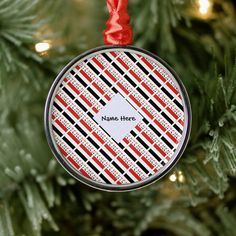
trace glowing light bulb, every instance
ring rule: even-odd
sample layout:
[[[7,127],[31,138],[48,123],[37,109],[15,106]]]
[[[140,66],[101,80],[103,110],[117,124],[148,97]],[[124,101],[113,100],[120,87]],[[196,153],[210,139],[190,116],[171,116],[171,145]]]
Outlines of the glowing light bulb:
[[[50,43],[45,41],[46,42],[42,42],[35,44],[35,48],[36,52],[42,53],[48,51],[50,49],[51,45]]]
[[[211,5],[210,1],[208,0],[199,0],[199,10],[200,14],[205,15],[209,12]]]
[[[170,175],[169,179],[171,182],[175,182],[177,179],[177,177],[175,173],[171,174],[173,175]]]

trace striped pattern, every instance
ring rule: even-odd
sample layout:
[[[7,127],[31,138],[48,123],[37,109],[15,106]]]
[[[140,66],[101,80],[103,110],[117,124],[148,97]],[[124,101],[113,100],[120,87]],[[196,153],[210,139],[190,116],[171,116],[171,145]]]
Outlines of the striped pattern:
[[[66,72],[58,87],[52,102],[51,112],[52,128],[53,137],[59,151],[66,162],[78,173],[93,181],[106,185],[114,185],[131,184],[149,178],[159,172],[173,157],[182,138],[184,122],[184,109],[181,94],[178,90],[177,83],[172,74],[159,62],[144,54],[128,49],[115,49],[111,50],[102,50],[77,62],[70,70]],[[118,93],[144,118],[123,139],[119,144],[92,118]]]

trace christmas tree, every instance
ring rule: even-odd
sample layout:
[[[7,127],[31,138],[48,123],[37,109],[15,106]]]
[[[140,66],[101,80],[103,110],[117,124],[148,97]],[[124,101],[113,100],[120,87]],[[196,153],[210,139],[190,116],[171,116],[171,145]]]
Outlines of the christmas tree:
[[[87,50],[103,44],[102,32],[108,16],[104,1],[90,0],[51,1],[41,0],[36,1],[24,0],[1,0],[0,5],[0,168],[0,236],[27,235],[83,235],[94,236],[105,235],[134,236],[148,235],[209,236],[213,235],[230,236],[235,235],[236,213],[236,192],[235,187],[236,165],[236,75],[235,53],[236,43],[236,26],[235,2],[231,0],[222,1],[218,0],[129,0],[129,9],[134,35],[134,45],[148,50],[156,54],[169,63],[180,76],[187,89],[191,101],[193,117],[191,137],[183,156],[172,171],[159,181],[142,189],[124,193],[110,193],[89,188],[72,178],[55,160],[47,144],[43,128],[43,110],[49,88],[58,73],[72,58]]]

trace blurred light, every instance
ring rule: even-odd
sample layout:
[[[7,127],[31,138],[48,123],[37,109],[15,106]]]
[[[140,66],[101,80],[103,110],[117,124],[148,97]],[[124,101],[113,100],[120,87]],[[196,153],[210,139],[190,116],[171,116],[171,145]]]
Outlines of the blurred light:
[[[199,10],[200,14],[204,15],[208,14],[211,6],[211,4],[209,0],[199,0]]]
[[[36,52],[42,53],[48,51],[50,49],[51,45],[50,43],[45,41],[46,42],[42,42],[35,44],[35,48]]]
[[[170,175],[169,179],[171,182],[175,182],[177,179],[177,177],[175,173],[171,174],[173,175]]]
[[[178,175],[178,181],[182,183],[185,182],[185,178],[181,170],[180,172],[179,170]]]

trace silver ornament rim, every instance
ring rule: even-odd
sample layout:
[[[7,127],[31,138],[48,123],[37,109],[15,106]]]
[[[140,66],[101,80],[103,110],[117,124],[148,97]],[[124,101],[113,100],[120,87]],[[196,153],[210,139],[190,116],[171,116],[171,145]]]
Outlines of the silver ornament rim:
[[[44,127],[47,141],[52,152],[57,160],[66,171],[73,177],[79,181],[91,187],[99,190],[115,192],[122,192],[129,191],[142,188],[151,184],[155,182],[163,177],[176,165],[183,153],[188,143],[191,131],[192,119],[191,104],[186,90],[182,82],[175,71],[162,59],[146,50],[133,46],[101,46],[90,50],[89,50],[81,54],[68,63],[61,71],[56,78],[51,86],[46,100],[44,114]],[[172,158],[160,171],[145,179],[140,181],[128,184],[117,185],[100,183],[91,179],[89,179],[75,171],[64,159],[57,148],[55,142],[53,138],[51,125],[50,120],[50,113],[55,93],[60,82],[71,67],[73,67],[75,63],[94,53],[97,53],[106,50],[111,50],[114,49],[118,49],[129,50],[142,53],[148,56],[157,61],[165,67],[172,75],[176,81],[180,93],[182,98],[184,110],[185,118],[183,133],[179,145]]]

